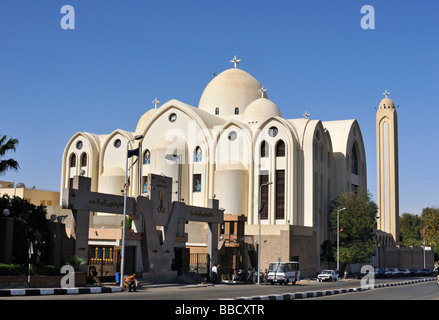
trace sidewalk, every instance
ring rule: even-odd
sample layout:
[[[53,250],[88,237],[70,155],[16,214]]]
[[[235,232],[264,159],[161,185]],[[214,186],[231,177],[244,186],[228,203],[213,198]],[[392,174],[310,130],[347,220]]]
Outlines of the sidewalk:
[[[65,289],[61,288],[8,288],[0,289],[0,297],[21,296],[51,295],[81,294],[92,294],[107,293],[122,292],[122,288],[118,285],[120,284],[113,282],[108,283],[102,283],[102,287],[95,286],[79,287]],[[147,282],[142,279],[137,279],[139,282],[139,290],[151,288],[170,287],[183,287],[206,286],[213,285],[208,283],[194,284],[183,284],[177,283],[159,284],[151,283]]]

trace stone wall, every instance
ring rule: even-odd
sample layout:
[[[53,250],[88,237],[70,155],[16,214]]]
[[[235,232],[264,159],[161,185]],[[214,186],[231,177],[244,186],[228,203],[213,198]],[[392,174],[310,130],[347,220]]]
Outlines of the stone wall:
[[[28,275],[18,275],[16,276],[0,276],[0,288],[6,288],[10,287],[17,288],[24,288],[28,287],[35,288],[60,288],[61,279],[65,275],[53,276],[35,275],[31,275],[30,280],[30,286],[28,286]],[[81,273],[75,272],[75,287],[83,287],[87,286],[87,277],[86,273]]]
[[[424,266],[424,253],[422,247],[396,247],[398,246],[390,247],[377,247],[377,253],[374,259],[374,266],[385,268],[385,267],[404,268],[417,268],[422,269]],[[425,266],[431,270],[433,269],[434,259],[434,254],[433,250],[425,250]]]

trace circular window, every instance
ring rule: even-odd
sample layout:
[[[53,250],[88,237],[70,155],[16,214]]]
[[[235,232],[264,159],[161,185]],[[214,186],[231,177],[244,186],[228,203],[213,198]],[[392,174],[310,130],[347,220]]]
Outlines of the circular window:
[[[78,141],[76,145],[76,148],[79,150],[81,150],[83,146],[83,142],[82,141]]]
[[[114,141],[114,146],[115,148],[119,148],[121,145],[121,141],[122,140],[118,139]]]
[[[172,123],[176,121],[177,117],[178,116],[174,113],[172,113],[171,115],[170,113],[169,120],[171,123]]]
[[[274,126],[272,127],[270,127],[268,131],[269,135],[272,137],[273,137],[277,136],[278,132],[278,128]]]
[[[234,141],[237,137],[237,133],[235,131],[231,131],[228,136],[228,138],[230,141]]]

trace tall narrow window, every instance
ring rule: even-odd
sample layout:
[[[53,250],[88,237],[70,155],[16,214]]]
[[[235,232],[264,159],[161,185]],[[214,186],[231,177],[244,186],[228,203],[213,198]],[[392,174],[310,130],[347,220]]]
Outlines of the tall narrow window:
[[[239,109],[237,106],[234,111],[235,115],[238,115],[239,113]]]
[[[285,215],[285,170],[276,170],[276,182],[275,186],[276,190],[275,189],[276,199],[276,219],[284,219]]]
[[[262,141],[260,148],[260,157],[267,157],[269,156],[268,147],[268,143],[266,141]]]
[[[71,168],[76,167],[76,156],[73,152],[70,157],[70,166]]]
[[[84,152],[81,156],[81,167],[86,167],[87,165],[87,154]]]
[[[151,156],[150,150],[147,149],[144,154],[143,160],[143,164],[150,164],[150,160]]]
[[[268,192],[269,188],[268,185],[261,186],[264,184],[268,183],[268,174],[261,174],[259,177],[259,188],[261,193],[260,196],[260,200],[261,205],[263,208],[261,212],[261,219],[268,219],[268,210],[269,202],[268,204],[269,196],[268,198],[269,193]],[[260,210],[260,208],[257,209]]]
[[[194,156],[195,162],[201,162],[202,160],[202,151],[201,147],[197,146],[195,150],[195,154]]]
[[[276,157],[285,157],[285,142],[284,144],[283,140],[279,140],[277,144],[276,145]]]
[[[358,160],[356,144],[354,142],[353,148],[352,146],[351,163],[351,173],[358,175]]]
[[[201,192],[201,174],[194,174],[193,177],[193,192]]]
[[[218,107],[215,109],[215,115],[219,115],[219,111],[220,111]]]

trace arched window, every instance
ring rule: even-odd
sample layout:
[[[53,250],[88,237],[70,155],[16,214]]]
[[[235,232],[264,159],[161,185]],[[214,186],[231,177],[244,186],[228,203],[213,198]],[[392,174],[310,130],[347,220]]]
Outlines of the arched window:
[[[219,115],[219,109],[218,106],[215,110],[215,115]]]
[[[358,157],[356,144],[354,142],[353,148],[352,146],[351,161],[351,173],[358,175]]]
[[[268,143],[266,141],[262,141],[260,148],[260,157],[268,157],[269,155]]]
[[[76,167],[76,156],[73,152],[70,157],[70,166],[71,168]]]
[[[85,152],[81,155],[80,164],[81,162],[81,167],[86,167],[87,165],[87,154]]]
[[[147,149],[146,150],[143,157],[143,164],[150,164],[151,156],[150,151],[151,150]]]
[[[201,147],[198,146],[195,148],[195,152],[194,156],[195,162],[201,162],[202,160],[202,151]]]
[[[276,157],[285,157],[285,142],[284,144],[283,140],[279,140],[276,145]]]
[[[235,115],[238,115],[239,113],[239,109],[237,106],[234,111]]]

